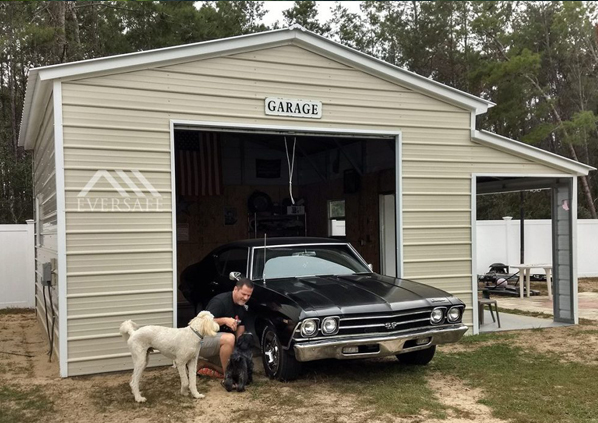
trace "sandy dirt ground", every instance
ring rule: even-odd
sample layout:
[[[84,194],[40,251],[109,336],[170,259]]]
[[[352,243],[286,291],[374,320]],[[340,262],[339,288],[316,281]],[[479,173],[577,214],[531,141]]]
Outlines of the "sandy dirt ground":
[[[402,417],[377,414],[350,394],[334,392],[324,384],[312,384],[308,381],[283,384],[269,382],[264,375],[261,363],[256,360],[256,384],[243,393],[227,393],[216,380],[202,378],[198,379],[198,390],[207,396],[202,401],[180,396],[178,375],[174,369],[167,367],[146,370],[142,382],[142,392],[149,398],[146,404],[134,403],[128,384],[131,373],[127,372],[61,379],[58,375],[58,366],[55,358],[48,363],[47,344],[34,314],[34,313],[0,315],[0,385],[24,392],[42,392],[54,402],[50,411],[35,411],[22,421],[99,423],[104,422],[211,422],[314,422],[419,422],[446,423],[473,422],[500,423],[492,415],[491,410],[478,402],[484,393],[468,387],[461,381],[438,375],[430,378],[428,383],[438,394],[438,400],[450,407],[446,420],[431,420],[424,416]],[[584,327],[570,328],[564,327],[542,332],[528,331],[525,343],[532,344],[541,351],[558,352],[566,360],[598,364],[598,353],[595,348],[598,338],[596,327],[592,327],[584,333]],[[572,329],[585,335],[576,337],[579,348],[572,350],[566,341],[571,339]],[[468,347],[459,344],[441,347],[446,353]],[[524,342],[520,336],[515,342]]]

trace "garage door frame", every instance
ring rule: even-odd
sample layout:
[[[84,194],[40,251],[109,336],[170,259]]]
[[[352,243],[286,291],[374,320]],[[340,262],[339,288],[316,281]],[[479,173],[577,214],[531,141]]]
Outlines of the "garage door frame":
[[[310,126],[255,124],[209,121],[179,120],[171,119],[170,124],[171,178],[172,223],[173,281],[173,327],[177,327],[177,277],[178,273],[177,266],[178,253],[177,249],[176,232],[177,223],[176,218],[176,180],[174,147],[175,141],[174,133],[175,129],[191,129],[224,132],[247,132],[269,134],[285,134],[331,136],[380,139],[393,137],[395,141],[395,202],[397,265],[397,277],[403,277],[403,252],[402,179],[402,131],[398,128],[391,130],[353,129]]]

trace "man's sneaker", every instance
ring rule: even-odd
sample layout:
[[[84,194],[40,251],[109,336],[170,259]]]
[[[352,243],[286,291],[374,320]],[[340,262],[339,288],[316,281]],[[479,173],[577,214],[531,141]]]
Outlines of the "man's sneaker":
[[[214,370],[207,367],[201,367],[197,372],[198,375],[214,378],[221,379],[225,378],[222,374]]]

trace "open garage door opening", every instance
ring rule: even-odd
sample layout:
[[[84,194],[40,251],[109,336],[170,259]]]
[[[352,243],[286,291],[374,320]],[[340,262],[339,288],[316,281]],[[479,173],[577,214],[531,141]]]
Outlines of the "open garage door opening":
[[[379,137],[332,134],[237,132],[206,130],[185,127],[174,129],[174,161],[176,172],[176,209],[177,269],[178,277],[189,266],[201,261],[217,247],[235,241],[254,238],[303,237],[325,237],[348,241],[373,267],[374,271],[396,275],[397,248],[395,200],[396,190],[396,136]],[[185,325],[205,304],[191,305],[178,290],[178,326]],[[221,270],[226,273],[226,262]]]

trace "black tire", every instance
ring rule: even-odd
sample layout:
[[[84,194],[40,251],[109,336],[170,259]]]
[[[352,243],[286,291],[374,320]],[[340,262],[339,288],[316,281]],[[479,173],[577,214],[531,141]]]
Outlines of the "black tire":
[[[261,351],[263,366],[266,374],[269,378],[284,381],[288,381],[296,379],[299,375],[301,370],[301,363],[296,360],[289,352],[283,349],[278,336],[275,330],[272,326],[268,325],[264,330],[261,337]]]
[[[410,352],[409,353],[397,354],[397,358],[402,364],[413,365],[427,365],[431,361],[435,354],[436,347],[435,345],[428,348],[422,350]]]

